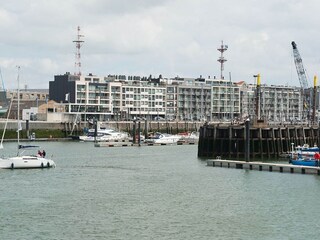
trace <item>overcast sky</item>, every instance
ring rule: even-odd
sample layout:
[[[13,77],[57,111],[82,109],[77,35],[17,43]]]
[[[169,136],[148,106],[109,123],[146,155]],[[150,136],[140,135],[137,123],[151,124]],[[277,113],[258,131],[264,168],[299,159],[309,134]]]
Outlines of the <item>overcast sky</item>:
[[[252,0],[80,0],[9,0],[0,0],[0,67],[5,86],[9,89],[17,88],[17,65],[21,66],[20,78],[21,88],[26,85],[30,88],[48,88],[55,75],[67,72],[75,73],[75,45],[77,26],[81,27],[84,43],[81,48],[82,73],[103,76],[110,74],[118,74],[148,76],[161,74],[165,77],[195,77],[220,76],[220,66],[217,60],[220,54],[217,50],[223,40],[228,47],[225,56],[226,60],[224,74],[227,80],[231,74],[232,81],[244,80],[250,83],[254,82],[253,74],[261,73],[261,83],[300,86],[293,59],[291,40],[296,42],[309,78],[310,87],[314,75],[319,73],[320,58],[319,53],[320,26],[319,19],[320,2],[316,0],[270,0],[266,1]]]

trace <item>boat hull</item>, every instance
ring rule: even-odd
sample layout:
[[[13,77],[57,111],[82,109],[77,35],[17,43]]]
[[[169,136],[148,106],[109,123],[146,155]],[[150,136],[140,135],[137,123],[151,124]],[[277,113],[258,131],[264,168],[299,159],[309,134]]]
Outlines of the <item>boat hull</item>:
[[[37,168],[48,168],[55,167],[55,164],[53,160],[35,156],[16,156],[18,157],[14,157],[5,159],[0,159],[0,169],[18,169]]]
[[[181,138],[162,138],[160,139],[155,139],[154,142],[156,144],[173,144],[178,142]]]
[[[98,130],[96,135],[95,137],[95,133],[93,129],[90,129],[87,134],[81,136],[80,135],[78,139],[81,141],[88,142],[92,142],[96,141],[98,142],[117,141],[121,141],[128,140],[128,134],[126,133],[114,131],[113,129],[102,129]]]
[[[156,135],[144,141],[148,142],[146,143],[163,144],[174,144],[178,142],[181,138],[181,136],[179,135],[174,135],[163,133],[156,133]]]
[[[309,166],[319,167],[319,162],[318,160],[310,159],[299,159],[297,160],[290,160],[290,163],[294,165]]]

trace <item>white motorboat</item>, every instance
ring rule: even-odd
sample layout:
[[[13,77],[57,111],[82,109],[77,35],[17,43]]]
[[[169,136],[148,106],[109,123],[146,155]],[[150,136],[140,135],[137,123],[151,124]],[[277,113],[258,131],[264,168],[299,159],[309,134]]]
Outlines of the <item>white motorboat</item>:
[[[55,164],[53,160],[45,158],[46,154],[44,150],[43,152],[38,151],[38,155],[23,155],[24,151],[20,152],[22,148],[24,150],[30,149],[38,146],[24,146],[20,145],[20,135],[19,133],[22,129],[20,119],[20,109],[19,105],[20,101],[19,78],[19,73],[18,75],[18,92],[17,97],[18,101],[17,108],[18,127],[17,134],[17,139],[18,147],[17,156],[5,158],[0,158],[0,168],[5,169],[29,168],[46,168],[55,167]],[[5,125],[1,142],[0,148],[4,148],[3,147],[2,143],[4,138],[6,127]],[[18,67],[18,72],[20,68],[21,67]]]
[[[79,136],[79,140],[82,141],[91,141],[89,142],[97,141],[101,142],[102,141],[121,141],[128,140],[129,137],[127,133],[123,132],[118,132],[112,129],[99,129],[98,128],[96,138],[95,135],[95,130],[93,129],[89,129],[87,133],[85,135],[81,136]]]
[[[194,132],[196,131],[189,133],[191,132],[182,133],[178,134],[182,137],[181,138],[178,142],[179,143],[197,143],[199,140],[199,132]]]
[[[173,135],[165,133],[156,133],[156,134],[153,138],[149,139],[148,138],[148,142],[154,143],[157,144],[173,144],[178,142],[181,138],[181,136],[177,135]]]

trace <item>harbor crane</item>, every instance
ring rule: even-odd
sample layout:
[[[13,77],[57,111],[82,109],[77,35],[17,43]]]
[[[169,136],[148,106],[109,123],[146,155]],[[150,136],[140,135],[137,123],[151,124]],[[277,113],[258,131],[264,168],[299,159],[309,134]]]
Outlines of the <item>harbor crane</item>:
[[[298,76],[301,88],[301,92],[303,100],[303,117],[306,117],[306,115],[309,119],[310,103],[310,91],[307,76],[305,69],[302,62],[302,59],[298,50],[296,43],[293,41],[292,40],[291,44],[293,48],[293,52],[294,60]]]

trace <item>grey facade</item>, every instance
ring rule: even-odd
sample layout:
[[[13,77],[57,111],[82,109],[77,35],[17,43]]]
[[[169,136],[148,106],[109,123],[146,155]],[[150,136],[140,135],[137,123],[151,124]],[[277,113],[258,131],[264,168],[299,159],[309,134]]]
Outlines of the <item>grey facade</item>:
[[[58,75],[54,76],[54,81],[50,81],[49,84],[49,99],[58,102],[58,103],[75,102],[75,90],[76,81],[80,78],[77,76],[69,74],[71,73],[67,73],[63,75]],[[66,100],[66,96],[68,96],[68,100]]]

